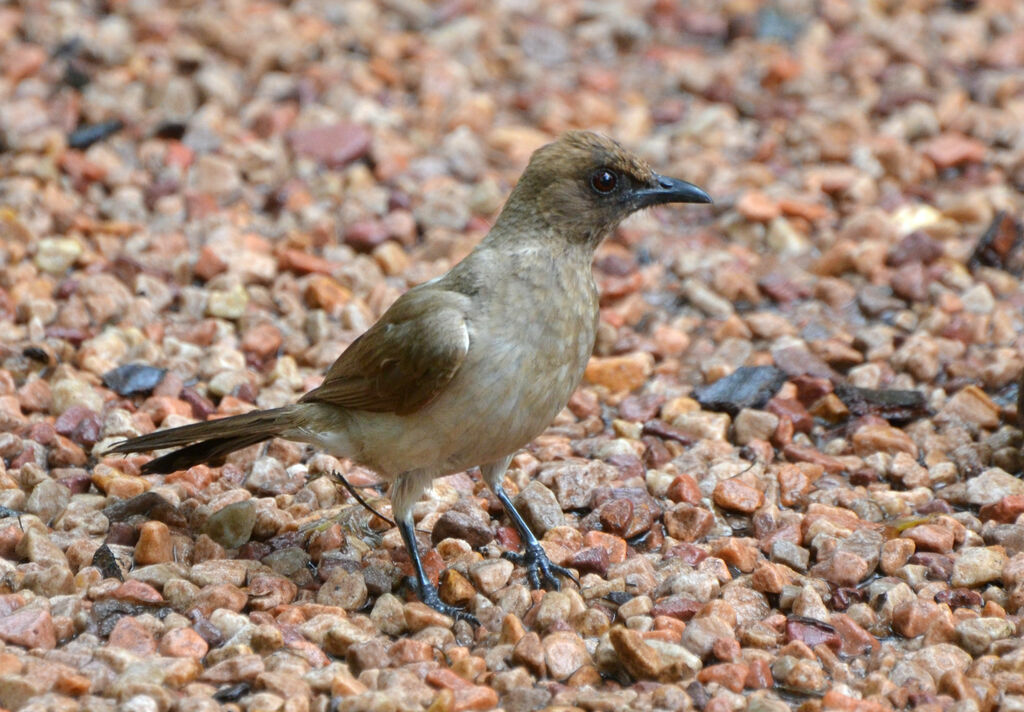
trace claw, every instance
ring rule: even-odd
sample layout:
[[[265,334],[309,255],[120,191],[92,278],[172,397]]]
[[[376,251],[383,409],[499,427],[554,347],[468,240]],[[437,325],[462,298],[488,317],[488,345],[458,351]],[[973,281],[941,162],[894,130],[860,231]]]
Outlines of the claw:
[[[522,554],[514,552],[504,552],[501,556],[517,565],[523,565],[526,569],[528,579],[533,589],[542,589],[541,576],[543,576],[544,583],[558,592],[561,588],[561,583],[555,574],[564,575],[579,586],[580,582],[574,573],[569,569],[551,562],[543,548],[537,541],[526,543]]]
[[[450,617],[454,620],[464,620],[475,626],[481,626],[477,618],[466,610],[448,604],[441,600],[436,587],[429,584],[421,586],[415,577],[407,577],[406,582],[416,593],[421,602],[439,612]]]

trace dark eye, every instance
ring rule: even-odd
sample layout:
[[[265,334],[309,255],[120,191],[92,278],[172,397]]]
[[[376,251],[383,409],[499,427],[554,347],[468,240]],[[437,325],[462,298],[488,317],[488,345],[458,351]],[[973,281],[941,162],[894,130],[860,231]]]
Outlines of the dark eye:
[[[618,179],[617,175],[610,170],[602,168],[595,171],[591,177],[591,185],[594,190],[601,194],[607,194],[613,191],[617,185]]]

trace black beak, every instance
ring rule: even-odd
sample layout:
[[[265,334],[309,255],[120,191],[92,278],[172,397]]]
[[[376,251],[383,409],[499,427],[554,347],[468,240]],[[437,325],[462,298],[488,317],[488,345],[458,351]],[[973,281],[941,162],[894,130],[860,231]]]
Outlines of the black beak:
[[[705,191],[693,184],[677,179],[654,174],[655,187],[641,188],[634,193],[634,198],[640,208],[667,203],[713,203],[712,199]]]

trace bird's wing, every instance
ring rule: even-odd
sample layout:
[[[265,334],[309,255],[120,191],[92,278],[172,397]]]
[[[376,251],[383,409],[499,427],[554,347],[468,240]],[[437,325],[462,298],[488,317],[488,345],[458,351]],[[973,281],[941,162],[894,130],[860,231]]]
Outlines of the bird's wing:
[[[415,412],[438,396],[460,368],[468,352],[470,339],[465,316],[467,299],[464,295],[436,288],[417,288],[409,291],[393,304],[377,323],[352,343],[330,367],[321,385],[300,398],[304,402],[319,402],[354,409],[402,414]]]

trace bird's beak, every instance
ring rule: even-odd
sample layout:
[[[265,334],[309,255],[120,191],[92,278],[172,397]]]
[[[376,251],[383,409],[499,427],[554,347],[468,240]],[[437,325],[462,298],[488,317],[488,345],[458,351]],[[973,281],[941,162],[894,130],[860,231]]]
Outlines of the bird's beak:
[[[647,207],[667,203],[713,203],[711,197],[702,189],[688,182],[673,178],[654,174],[655,187],[642,188],[634,193],[634,198],[638,203],[638,207]]]

